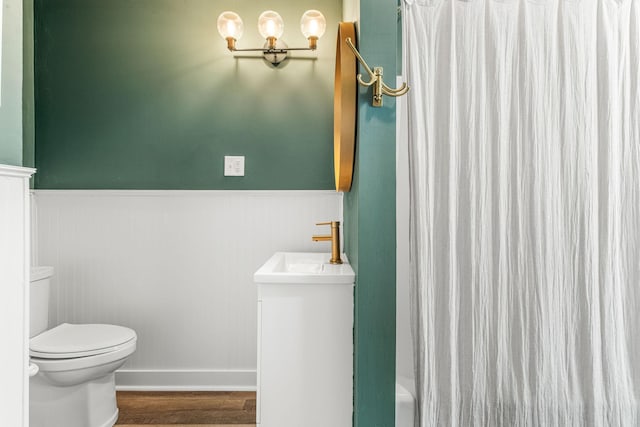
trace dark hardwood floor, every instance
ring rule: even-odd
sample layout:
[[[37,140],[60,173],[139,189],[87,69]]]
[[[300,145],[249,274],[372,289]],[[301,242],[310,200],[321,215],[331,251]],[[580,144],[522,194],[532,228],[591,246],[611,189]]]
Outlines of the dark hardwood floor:
[[[120,411],[117,426],[127,427],[142,426],[169,426],[173,427],[182,426],[192,427],[197,426],[203,427],[207,426],[254,427],[256,420],[256,392],[153,392],[117,391],[118,406]]]

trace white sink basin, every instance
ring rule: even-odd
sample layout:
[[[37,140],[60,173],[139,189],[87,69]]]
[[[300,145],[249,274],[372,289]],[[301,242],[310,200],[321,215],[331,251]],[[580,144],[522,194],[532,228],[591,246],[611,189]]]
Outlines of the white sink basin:
[[[330,253],[308,253],[286,252],[276,252],[254,275],[254,282],[259,283],[278,283],[307,284],[353,284],[355,280],[355,274],[344,254],[342,256],[343,264],[334,265],[329,263]]]

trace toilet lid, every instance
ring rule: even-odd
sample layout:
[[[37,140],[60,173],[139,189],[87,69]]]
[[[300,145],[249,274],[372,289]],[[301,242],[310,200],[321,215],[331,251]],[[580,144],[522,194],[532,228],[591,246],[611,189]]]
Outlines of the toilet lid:
[[[120,326],[104,324],[79,324],[81,325],[63,323],[30,339],[30,354],[35,357],[55,359],[64,358],[82,357],[100,354],[112,351],[119,346],[136,339],[136,333],[132,329]]]

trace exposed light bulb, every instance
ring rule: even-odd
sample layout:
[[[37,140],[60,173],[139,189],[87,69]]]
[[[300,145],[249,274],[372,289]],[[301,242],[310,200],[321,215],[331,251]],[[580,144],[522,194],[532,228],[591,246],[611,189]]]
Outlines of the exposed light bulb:
[[[230,11],[225,11],[220,14],[217,21],[217,26],[219,33],[223,39],[227,40],[232,39],[233,41],[238,40],[242,37],[243,33],[243,22],[239,15],[234,12]]]
[[[228,21],[227,24],[227,29],[226,33],[230,36],[235,38],[236,32],[237,32],[237,28],[236,24],[232,21]]]
[[[275,23],[272,21],[274,20],[268,20],[266,23],[266,30],[267,36],[274,37],[276,32]]]
[[[309,33],[311,34],[315,34],[318,32],[318,28],[319,26],[317,20],[311,20],[308,27],[309,29]]]
[[[277,12],[268,10],[263,12],[260,16],[258,20],[258,29],[260,34],[266,39],[273,38],[277,39],[281,37],[283,33],[284,28],[284,24],[282,18]]]
[[[300,23],[301,27],[301,31],[305,38],[309,39],[310,37],[314,37],[318,40],[325,33],[326,27],[326,20],[324,16],[320,11],[314,10],[307,10],[302,16]]]

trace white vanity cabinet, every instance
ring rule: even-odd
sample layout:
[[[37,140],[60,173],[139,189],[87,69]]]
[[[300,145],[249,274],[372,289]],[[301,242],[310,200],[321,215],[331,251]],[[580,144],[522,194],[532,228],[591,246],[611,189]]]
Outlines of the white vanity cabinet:
[[[350,427],[352,423],[353,399],[353,289],[355,276],[349,264],[335,265],[328,264],[330,254],[288,253],[276,253],[254,276],[258,289],[258,363],[257,424],[261,427]]]

